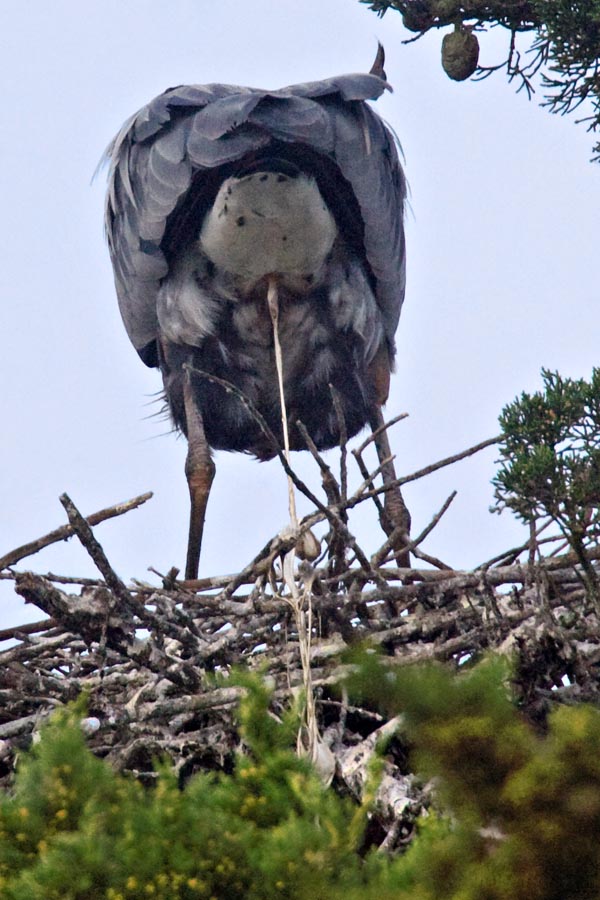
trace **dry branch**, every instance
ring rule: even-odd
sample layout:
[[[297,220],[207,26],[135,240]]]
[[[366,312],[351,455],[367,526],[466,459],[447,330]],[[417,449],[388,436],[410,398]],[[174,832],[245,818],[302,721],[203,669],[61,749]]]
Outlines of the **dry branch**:
[[[75,532],[71,525],[64,525],[39,538],[19,547],[0,557],[0,571],[52,544],[72,537]],[[86,520],[89,526],[94,526],[106,520],[123,514],[143,504],[153,496],[152,492],[147,492],[124,503],[116,504],[91,515]]]
[[[241,664],[268,674],[273,684],[275,713],[303,683],[301,659],[306,652],[289,600],[289,568],[284,579],[281,561],[294,545],[298,535],[275,535],[240,573],[179,582],[172,575],[159,587],[138,580],[127,586],[114,571],[90,525],[143,503],[149,494],[84,519],[69,498],[62,497],[71,524],[3,556],[4,576],[14,579],[16,592],[50,618],[0,632],[0,671],[0,780],[10,781],[14,758],[53,708],[87,691],[90,713],[101,725],[89,739],[92,747],[119,767],[151,781],[153,754],[168,754],[185,776],[200,768],[222,768],[238,745],[234,711],[240,691],[226,681],[232,668]],[[350,707],[337,688],[347,667],[340,662],[342,651],[365,640],[380,648],[391,666],[437,658],[457,667],[491,649],[515,655],[515,681],[522,694],[524,709],[533,717],[542,716],[552,702],[599,698],[600,626],[580,578],[578,561],[573,553],[541,557],[549,539],[543,528],[534,537],[536,554],[531,555],[531,542],[502,554],[472,571],[427,567],[409,570],[385,564],[393,543],[387,539],[369,556],[351,534],[348,511],[364,500],[381,494],[358,452],[361,484],[349,492],[344,458],[339,482],[317,452],[313,454],[326,480],[328,500],[300,522],[301,530],[327,518],[330,525],[329,542],[336,541],[336,564],[303,562],[303,583],[311,585],[309,647],[311,679],[322,741],[337,763],[334,784],[353,795],[360,793],[367,759],[378,733],[385,734],[389,727],[373,709]],[[379,796],[378,813],[386,847],[407,840],[424,798],[397,755],[401,738],[392,743]],[[102,577],[97,580],[8,570],[19,558],[75,533],[95,561]],[[452,499],[452,495],[411,544],[413,554],[440,562],[422,549]],[[491,440],[398,480],[402,485],[492,444]],[[592,565],[600,561],[600,550],[588,553]],[[80,593],[68,593],[79,582]]]

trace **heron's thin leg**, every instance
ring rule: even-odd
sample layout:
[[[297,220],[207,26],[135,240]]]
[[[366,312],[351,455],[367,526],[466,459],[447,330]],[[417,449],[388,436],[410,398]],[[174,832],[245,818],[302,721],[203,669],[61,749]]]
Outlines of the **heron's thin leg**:
[[[190,372],[186,371],[184,379],[184,402],[187,430],[188,450],[185,469],[190,495],[190,518],[187,557],[185,575],[186,579],[197,579],[206,508],[215,472],[215,467],[206,438],[201,414],[194,400]]]
[[[388,537],[396,530],[399,536],[394,543],[395,556],[399,567],[404,568],[410,567],[410,556],[409,551],[405,549],[410,538],[411,516],[405,503],[399,486],[395,486],[386,490],[384,500],[384,520],[381,524]],[[383,483],[387,486],[397,479],[386,428],[381,428],[385,423],[381,408],[378,404],[373,407],[369,419],[369,423],[373,432],[381,429],[374,439],[376,450],[382,470]]]

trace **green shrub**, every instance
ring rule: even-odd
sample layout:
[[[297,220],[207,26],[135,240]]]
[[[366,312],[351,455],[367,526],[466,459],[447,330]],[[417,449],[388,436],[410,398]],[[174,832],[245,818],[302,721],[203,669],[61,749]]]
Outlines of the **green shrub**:
[[[0,796],[0,897],[4,900],[170,900],[176,898],[339,900],[526,900],[599,900],[600,890],[600,713],[589,707],[560,708],[550,717],[547,735],[537,736],[519,716],[506,687],[507,671],[497,662],[489,662],[464,675],[450,676],[441,666],[392,672],[372,658],[360,666],[352,690],[372,696],[390,712],[402,712],[415,764],[425,777],[437,777],[442,813],[430,813],[423,821],[417,837],[406,854],[394,857],[375,851],[361,853],[368,810],[339,797],[331,788],[324,788],[310,766],[291,751],[293,718],[281,724],[268,714],[269,694],[259,681],[249,681],[239,716],[247,753],[238,756],[234,774],[199,774],[181,790],[171,766],[159,764],[157,784],[151,789],[117,773],[87,750],[80,724],[84,703],[58,712],[42,730],[41,739],[21,760],[12,790]]]
[[[588,706],[558,707],[549,717],[547,734],[538,736],[519,715],[508,690],[509,668],[503,660],[491,659],[466,674],[452,677],[441,667],[432,666],[391,672],[383,670],[376,659],[369,660],[354,681],[359,693],[381,700],[388,711],[403,711],[406,731],[414,744],[413,759],[423,776],[438,778],[440,798],[448,818],[428,821],[402,861],[412,877],[413,889],[400,897],[463,900],[598,900],[600,896],[600,711]]]
[[[323,786],[307,762],[299,759],[291,750],[289,725],[279,725],[267,712],[269,694],[255,681],[241,709],[242,730],[251,752],[239,756],[234,775],[198,775],[181,791],[172,768],[159,764],[157,785],[147,790],[131,778],[121,776],[87,750],[80,722],[84,712],[82,704],[56,713],[42,731],[39,743],[24,757],[18,769],[13,791],[0,800],[0,897],[12,900],[76,900],[126,900],[186,898],[309,898],[338,895],[337,891],[361,882],[364,868],[355,843],[362,833],[355,823],[364,813]]]

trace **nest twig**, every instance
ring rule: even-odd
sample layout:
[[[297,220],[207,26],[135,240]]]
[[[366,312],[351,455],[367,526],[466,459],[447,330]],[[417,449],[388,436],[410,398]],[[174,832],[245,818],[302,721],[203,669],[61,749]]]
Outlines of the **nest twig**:
[[[155,778],[152,763],[158,754],[170,756],[184,778],[200,769],[224,767],[239,743],[233,714],[240,692],[227,681],[232,667],[242,664],[271,676],[275,713],[304,682],[297,620],[286,597],[281,561],[298,537],[276,534],[240,573],[186,581],[168,578],[162,586],[139,580],[127,585],[117,576],[91,529],[94,524],[139,506],[150,494],[84,518],[69,497],[62,498],[70,524],[3,556],[1,578],[14,580],[16,592],[48,618],[0,631],[0,780],[9,783],[15,759],[44,719],[57,706],[87,691],[90,715],[98,725],[89,742],[96,753],[147,781]],[[379,648],[391,665],[440,659],[460,668],[492,649],[515,654],[515,680],[525,711],[533,718],[542,718],[552,702],[599,699],[600,625],[579,574],[579,562],[572,553],[540,555],[554,544],[542,526],[521,548],[512,548],[471,571],[457,570],[422,548],[451,502],[452,495],[410,545],[414,556],[434,563],[405,570],[393,565],[393,545],[383,534],[380,547],[369,555],[351,533],[348,511],[368,499],[378,504],[382,490],[365,464],[361,449],[357,454],[362,482],[353,491],[347,485],[346,456],[342,462],[340,482],[316,454],[326,485],[327,499],[298,524],[302,530],[326,520],[330,527],[325,553],[313,564],[302,562],[302,585],[311,584],[310,667],[320,733],[336,761],[334,787],[360,797],[368,759],[377,738],[390,728],[375,709],[353,707],[338,686],[346,668],[340,661],[342,651],[364,640]],[[406,842],[425,799],[407,769],[400,739],[391,744],[378,802],[379,842],[385,846]],[[98,579],[16,570],[15,565],[43,547],[75,534],[100,569]],[[402,485],[492,444],[491,440],[398,480]],[[589,551],[588,557],[595,566],[600,552]],[[326,552],[336,554],[333,567]]]

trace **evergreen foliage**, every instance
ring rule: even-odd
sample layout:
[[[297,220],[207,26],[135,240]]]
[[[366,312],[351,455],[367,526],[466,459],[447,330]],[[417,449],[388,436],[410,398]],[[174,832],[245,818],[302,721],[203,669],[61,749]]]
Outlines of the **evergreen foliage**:
[[[412,888],[396,896],[417,900],[598,900],[600,892],[600,713],[590,706],[560,707],[549,716],[546,734],[538,736],[520,716],[509,695],[507,665],[498,659],[485,662],[467,675],[452,677],[440,667],[382,672],[377,661],[372,661],[357,679],[364,695],[381,698],[386,709],[403,711],[407,733],[412,740],[417,768],[423,775],[439,779],[440,796],[447,816],[429,818],[402,861]],[[383,699],[377,686],[385,684]]]
[[[525,393],[503,409],[500,420],[503,436],[500,446],[501,467],[494,480],[497,509],[510,508],[524,521],[535,525],[540,518],[547,517],[557,524],[580,561],[591,598],[600,601],[600,586],[597,575],[586,554],[587,550],[598,545],[600,537],[600,369],[594,369],[590,380],[564,378],[556,372],[542,370],[544,389],[531,395]]]
[[[291,714],[282,724],[268,713],[269,693],[258,680],[249,680],[239,716],[247,752],[238,756],[233,774],[195,776],[182,789],[172,768],[159,764],[156,786],[149,788],[117,773],[87,750],[80,723],[86,707],[83,702],[55,714],[36,745],[22,758],[12,791],[0,799],[0,896],[9,900],[125,900],[187,898],[271,898],[453,900],[592,900],[600,895],[600,714],[590,707],[560,708],[551,715],[546,735],[536,735],[521,718],[508,694],[506,666],[490,660],[469,673],[453,677],[440,667],[393,671],[373,657],[365,658],[351,688],[373,697],[390,712],[401,711],[418,770],[439,782],[440,803],[446,812],[429,813],[407,853],[394,859],[364,847],[369,805],[356,806],[322,785],[308,764],[289,749],[298,718]]]
[[[501,26],[510,32],[507,57],[501,65],[465,67],[459,79],[467,78],[475,71],[479,79],[504,69],[510,82],[516,79],[519,90],[524,89],[530,97],[535,91],[533,79],[539,72],[546,95],[542,103],[555,113],[569,113],[582,108],[585,112],[581,121],[587,122],[589,131],[597,132],[600,127],[600,0],[483,0],[360,0],[381,16],[391,9],[401,13],[404,27],[420,36],[433,29],[455,28],[445,38],[452,36],[457,45],[459,36],[471,35],[472,40],[467,52],[473,55],[478,36],[494,26]],[[522,53],[517,44],[517,36],[524,33],[532,34],[533,40],[527,53]],[[600,141],[594,145],[594,160],[600,161]],[[442,60],[449,77],[458,77],[445,65],[442,51]]]
[[[125,900],[187,898],[296,898],[328,896],[337,884],[359,880],[361,867],[354,842],[356,816],[363,815],[330,791],[325,791],[307,763],[288,749],[291,735],[287,727],[278,725],[267,713],[268,693],[256,682],[242,706],[242,727],[251,752],[239,758],[234,775],[194,777],[181,791],[174,770],[159,764],[157,785],[149,789],[117,773],[87,750],[80,724],[82,705],[58,712],[43,730],[40,742],[23,758],[11,796],[4,796],[0,810],[0,896],[12,900]]]

